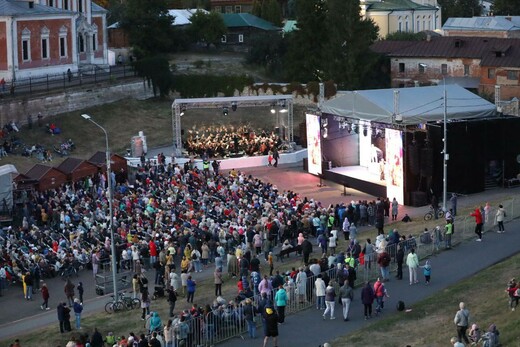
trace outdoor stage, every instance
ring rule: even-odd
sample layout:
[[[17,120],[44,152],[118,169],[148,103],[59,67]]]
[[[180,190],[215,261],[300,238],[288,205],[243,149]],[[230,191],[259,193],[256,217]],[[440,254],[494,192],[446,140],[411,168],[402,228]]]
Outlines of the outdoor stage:
[[[379,175],[362,166],[349,166],[345,167],[339,167],[328,170],[323,173],[323,178],[343,185],[348,188],[352,188],[369,194],[378,197],[386,197],[387,195],[386,181],[380,179]]]

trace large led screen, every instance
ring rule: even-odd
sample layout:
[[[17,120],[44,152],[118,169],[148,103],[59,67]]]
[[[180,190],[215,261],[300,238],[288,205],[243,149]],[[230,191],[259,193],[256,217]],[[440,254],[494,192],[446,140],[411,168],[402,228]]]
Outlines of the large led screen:
[[[306,119],[308,160],[308,172],[312,174],[318,175],[322,175],[322,163],[321,142],[321,138],[320,117],[316,115],[306,114]]]
[[[385,171],[387,191],[387,195],[391,200],[395,197],[399,204],[403,204],[404,199],[403,198],[404,193],[403,190],[403,156],[402,133],[401,131],[392,129],[385,129],[386,151],[386,165]]]

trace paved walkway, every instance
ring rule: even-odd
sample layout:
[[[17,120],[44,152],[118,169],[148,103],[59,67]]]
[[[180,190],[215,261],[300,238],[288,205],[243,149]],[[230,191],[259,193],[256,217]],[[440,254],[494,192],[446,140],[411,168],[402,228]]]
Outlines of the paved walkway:
[[[474,243],[463,243],[452,252],[444,253],[433,260],[433,281],[431,286],[419,290],[415,287],[409,288],[406,281],[389,283],[388,287],[391,297],[388,307],[395,308],[395,302],[402,299],[409,305],[476,272],[517,252],[520,239],[520,234],[508,233],[502,235],[491,234],[480,244]],[[29,302],[23,300],[20,287],[15,286],[8,291],[0,299],[2,310],[0,317],[0,341],[9,338],[50,325],[56,325],[56,314],[55,309],[58,300],[64,300],[63,288],[64,282],[59,278],[49,280],[51,310],[46,312],[40,310],[40,294],[34,294],[35,301]],[[325,186],[318,187],[319,179],[304,172],[301,166],[281,165],[277,168],[265,167],[246,169],[246,173],[273,183],[281,190],[292,190],[301,194],[322,202],[323,206],[354,200],[375,198],[351,189],[346,190],[351,196],[342,196],[343,187],[334,183],[324,181]],[[361,309],[355,301],[352,307],[353,320],[347,324],[340,320],[323,322],[320,315],[314,310],[308,310],[288,318],[281,330],[281,346],[294,345],[298,342],[305,346],[319,345],[324,342],[324,337],[333,337],[342,335],[365,324],[364,320],[360,321]],[[109,297],[95,296],[93,279],[90,271],[83,271],[80,278],[74,281],[83,280],[85,288],[85,315],[103,311],[104,306]],[[459,207],[471,206],[517,194],[517,190],[498,189],[459,198]],[[401,207],[399,214],[408,213],[414,220],[421,220],[428,207]],[[318,320],[320,334],[315,334],[318,330],[309,329],[301,334],[287,333],[293,327],[310,326]],[[201,274],[197,274],[197,281],[212,277],[212,271],[205,271]],[[447,265],[460,262],[460,256],[463,255],[463,271]],[[507,225],[511,231],[518,228],[519,221]],[[231,346],[240,342],[231,340],[224,345]],[[436,273],[443,273],[443,278],[436,278]],[[337,324],[346,324],[345,328]],[[490,263],[484,263],[482,259]]]

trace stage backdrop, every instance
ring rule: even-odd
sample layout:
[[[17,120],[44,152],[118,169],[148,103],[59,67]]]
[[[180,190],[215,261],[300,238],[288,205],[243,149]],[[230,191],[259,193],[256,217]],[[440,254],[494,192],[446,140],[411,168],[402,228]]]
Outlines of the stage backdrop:
[[[322,164],[321,141],[321,124],[319,116],[310,114],[306,114],[307,138],[308,160],[308,172],[312,174],[318,175],[322,175]]]
[[[387,195],[391,200],[395,197],[399,204],[404,204],[403,173],[403,150],[402,135],[401,131],[387,128],[385,129],[386,151],[386,165],[385,176],[387,188]]]

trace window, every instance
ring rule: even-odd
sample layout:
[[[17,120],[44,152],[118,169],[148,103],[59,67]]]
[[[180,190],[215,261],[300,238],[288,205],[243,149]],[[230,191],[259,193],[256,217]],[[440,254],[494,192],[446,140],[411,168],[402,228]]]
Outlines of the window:
[[[233,7],[231,6],[226,6],[225,9],[225,13],[233,13]]]
[[[466,64],[464,64],[464,76],[469,76],[470,74],[470,66]]]
[[[409,24],[407,20],[405,23],[405,31],[408,32],[409,30]]]
[[[221,39],[221,43],[226,43],[227,41],[227,36],[226,35],[222,35]]]
[[[25,28],[24,28],[22,32],[22,37],[21,35],[22,43],[22,59],[25,63],[25,61],[30,61],[31,59],[31,49],[30,45],[31,33],[29,29]]]
[[[428,26],[428,30],[431,30],[431,21],[429,21],[427,22]]]
[[[424,19],[422,22],[422,26],[423,30],[426,30],[426,23]]]
[[[30,41],[28,40],[23,40],[22,43],[22,55],[23,61],[29,61],[30,59]]]
[[[63,58],[68,56],[67,41],[68,29],[64,26],[62,26],[59,31],[59,47],[60,57]]]
[[[507,73],[507,80],[518,80],[519,72],[518,70],[508,70]]]
[[[50,7],[54,7],[54,0],[48,0],[48,6]]]
[[[68,10],[69,10],[69,0],[63,0],[63,9]]]
[[[93,30],[92,37],[92,51],[96,51],[98,47],[97,41],[98,35],[97,36],[98,30],[97,25],[93,24],[92,27],[92,32]]]
[[[78,37],[78,50],[80,53],[85,52],[85,47],[84,36],[81,34],[79,34]]]
[[[79,0],[78,3],[78,12],[83,12],[83,0]]]
[[[214,12],[221,13],[222,13],[222,7],[220,6],[215,6],[214,8]]]
[[[416,27],[416,32],[420,32],[420,22],[421,21],[417,20]]]
[[[443,75],[447,75],[448,71],[447,72],[448,68],[447,70],[447,64],[441,64],[441,74]]]
[[[244,41],[244,39],[243,34],[239,34],[238,37],[238,41],[239,43],[243,43]]]
[[[236,5],[235,8],[235,13],[241,13],[241,6],[240,5]]]
[[[426,73],[425,72],[426,65],[421,63],[419,63],[418,66],[419,73],[424,74],[422,73]]]
[[[399,63],[399,73],[404,73],[405,71],[405,63]]]
[[[490,79],[494,79],[495,77],[495,69],[493,68],[488,68],[487,75],[489,80]]]
[[[47,27],[43,27],[41,30],[41,58],[44,59],[49,59],[50,55],[49,46],[49,35],[50,31]]]
[[[398,31],[401,32],[402,30],[402,22],[399,22],[398,25]]]

